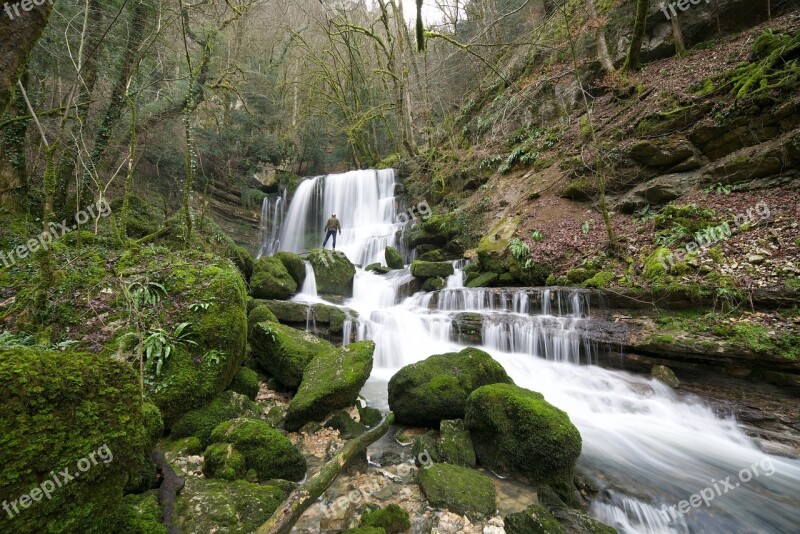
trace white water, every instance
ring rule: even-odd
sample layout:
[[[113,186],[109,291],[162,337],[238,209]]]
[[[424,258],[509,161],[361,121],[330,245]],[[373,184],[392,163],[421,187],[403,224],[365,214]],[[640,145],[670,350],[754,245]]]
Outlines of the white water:
[[[283,189],[274,200],[268,196],[263,199],[259,227],[260,241],[262,245],[258,252],[257,257],[271,255],[281,250],[280,245],[280,232],[285,215],[286,207],[286,189]]]
[[[299,294],[304,297],[309,297],[312,299],[318,298],[316,279],[315,273],[310,262],[305,261],[305,279]]]
[[[386,408],[386,382],[399,368],[437,353],[456,351],[464,348],[453,341],[453,313],[464,310],[484,316],[483,337],[487,349],[505,368],[518,385],[543,393],[547,400],[568,413],[584,439],[579,470],[605,487],[604,496],[592,504],[591,514],[623,533],[797,533],[800,522],[800,462],[762,454],[732,419],[718,418],[707,405],[679,398],[669,387],[648,378],[578,363],[592,360],[598,349],[582,339],[581,328],[591,321],[586,292],[562,290],[505,290],[463,289],[463,277],[448,279],[448,289],[435,294],[418,294],[398,302],[400,289],[412,279],[406,269],[381,276],[358,269],[352,298],[345,303],[359,313],[357,338],[376,341],[375,370],[363,392],[377,407]],[[392,171],[358,171],[304,182],[291,204],[281,240],[285,249],[303,251],[307,221],[314,221],[317,236],[328,213],[337,210],[346,229],[340,247],[354,263],[383,262],[383,247],[394,242],[394,181]],[[728,478],[741,486],[724,493],[676,518],[661,513],[662,506],[673,506],[710,487]],[[757,468],[760,474],[747,482],[739,481],[739,473]],[[315,203],[322,212],[309,212]]]

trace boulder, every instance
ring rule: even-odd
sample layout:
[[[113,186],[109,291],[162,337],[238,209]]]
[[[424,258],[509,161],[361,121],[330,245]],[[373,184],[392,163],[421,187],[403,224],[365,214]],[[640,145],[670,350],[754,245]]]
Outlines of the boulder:
[[[411,527],[410,517],[407,511],[403,508],[396,504],[392,503],[385,508],[366,513],[361,518],[361,527],[375,527],[383,529],[388,534],[395,534],[408,531]]]
[[[331,334],[342,334],[344,324],[349,314],[353,316],[357,315],[354,311],[320,303],[312,304],[298,302],[275,300],[258,300],[258,304],[265,306],[272,311],[280,323],[305,329],[310,317],[312,319],[318,330],[326,330]]]
[[[257,323],[266,322],[271,322],[278,323],[279,321],[275,314],[266,305],[259,304],[254,307],[248,316],[248,333],[252,330]],[[277,302],[283,302],[282,300]]]
[[[177,500],[177,515],[183,534],[202,534],[216,532],[239,534],[254,532],[265,522],[288,496],[287,488],[274,484],[256,484],[241,480],[232,481],[209,479],[201,477],[187,477],[186,483]]]
[[[242,367],[237,373],[229,388],[230,390],[243,395],[252,400],[255,400],[258,394],[260,386],[260,379],[259,374],[255,371],[246,367]]]
[[[494,360],[485,352],[475,348],[466,348],[460,352],[435,355],[417,363],[404,367],[390,379],[388,388],[390,409],[395,413],[398,422],[406,424],[438,428],[442,419],[459,419],[464,417],[464,410],[468,396],[475,390],[484,385],[499,383],[512,383],[511,379],[499,363]]]
[[[204,457],[203,472],[206,477],[215,478],[236,479],[243,478],[252,470],[250,476],[254,475],[259,482],[271,479],[279,479],[298,481],[303,479],[307,468],[305,459],[288,438],[261,420],[242,418],[224,422],[215,428],[211,436],[212,444],[205,450]]]
[[[298,288],[302,287],[305,280],[306,272],[304,260],[297,253],[282,251],[276,253],[273,257],[277,259],[282,263],[296,283]]]
[[[636,186],[620,198],[614,207],[619,211],[630,215],[637,210],[649,205],[658,205],[670,202],[680,197],[688,191],[693,190],[698,180],[700,174],[699,171],[663,175]]]
[[[496,510],[496,492],[494,484],[488,477],[475,470],[449,464],[435,463],[419,471],[418,481],[425,496],[430,504],[435,507],[447,509],[454,513],[467,516],[474,521],[493,515]]]
[[[563,534],[564,530],[555,517],[544,507],[538,504],[529,505],[524,511],[507,515],[504,519],[504,527],[507,534]]]
[[[439,455],[442,462],[467,467],[475,467],[476,463],[476,458],[475,453],[470,435],[465,429],[463,420],[457,419],[455,420],[442,420],[440,424],[440,438],[438,446]]]
[[[256,298],[271,299],[288,299],[298,291],[298,284],[281,261],[275,257],[262,257],[254,262],[254,268],[250,283],[252,295]]]
[[[667,168],[675,165],[689,158],[694,155],[696,151],[694,145],[682,135],[678,135],[672,137],[640,140],[634,143],[629,150],[629,154],[632,159],[637,162],[650,167],[663,168]]]
[[[258,405],[244,395],[231,391],[226,391],[215,398],[205,406],[191,410],[185,414],[173,425],[170,436],[173,439],[193,436],[198,438],[204,448],[211,443],[211,433],[221,423],[232,419],[245,417],[258,418],[260,413]]]
[[[5,386],[0,393],[0,458],[0,502],[16,503],[18,513],[10,517],[7,509],[0,517],[0,532],[112,532],[127,480],[139,470],[152,436],[147,435],[138,375],[128,365],[108,357],[85,353],[54,352],[19,348],[0,351],[0,379]],[[59,475],[57,486],[52,474],[68,468],[72,474],[79,473],[73,480],[65,480]],[[28,496],[26,504],[20,496]]]
[[[373,272],[380,274],[386,274],[392,270],[391,268],[382,266],[380,263],[374,263],[366,266],[364,271]]]
[[[404,264],[402,257],[397,249],[393,247],[388,246],[385,250],[385,257],[386,265],[391,269],[403,269],[405,265]]]
[[[316,279],[318,292],[322,294],[337,295],[345,297],[352,297],[354,279],[356,270],[345,254],[340,251],[334,251],[319,249],[314,249],[308,254],[308,259],[312,265]]]
[[[425,279],[421,287],[422,291],[429,292],[437,291],[442,289],[446,284],[446,279],[439,277],[433,278]]]
[[[673,371],[669,367],[662,365],[654,365],[649,376],[673,388],[678,388],[681,383]]]
[[[498,276],[496,273],[488,272],[486,273],[482,273],[476,276],[465,285],[469,288],[490,287],[498,280]]]
[[[313,335],[293,328],[275,323],[267,322],[256,324],[250,334],[253,356],[258,366],[273,377],[283,386],[292,389],[299,387],[303,377],[303,373],[307,365],[318,355],[332,352],[336,350],[332,344]]]
[[[372,371],[375,344],[371,341],[362,341],[330,351],[322,352],[313,359],[306,368],[298,392],[291,400],[285,422],[285,428],[290,431],[296,431],[308,422],[322,420],[333,411],[352,406],[356,402],[359,393]]]
[[[331,416],[325,423],[325,428],[330,428],[334,430],[338,430],[340,435],[344,439],[351,439],[360,436],[366,432],[366,426],[353,420],[346,411],[338,411]]]
[[[418,260],[414,260],[410,267],[411,274],[416,277],[423,279],[440,277],[445,278],[455,273],[452,263],[448,262],[429,262]]]
[[[493,384],[476,389],[468,399],[465,412],[465,424],[471,435],[477,458],[481,464],[499,474],[511,476],[532,484],[551,484],[557,490],[569,493],[572,483],[574,466],[581,452],[582,442],[580,434],[566,413],[549,404],[541,394],[510,384]]]
[[[519,225],[520,221],[519,217],[511,218],[507,217],[502,219],[481,239],[477,248],[477,254],[481,272],[503,273],[508,271],[508,262],[510,255],[508,251],[508,243],[515,234]]]

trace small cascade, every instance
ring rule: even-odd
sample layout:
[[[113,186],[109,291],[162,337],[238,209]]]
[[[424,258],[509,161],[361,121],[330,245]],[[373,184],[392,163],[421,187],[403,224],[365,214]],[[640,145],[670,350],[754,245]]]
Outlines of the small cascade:
[[[306,309],[306,332],[315,333],[317,332],[316,320],[312,306],[308,306]]]
[[[300,295],[316,298],[318,297],[315,273],[310,262],[305,261],[305,277],[304,282],[300,291]]]
[[[453,262],[454,274],[447,277],[445,288],[448,289],[457,289],[464,288],[464,270],[469,263],[469,260],[457,260]]]
[[[286,196],[287,192],[285,188],[274,199],[268,196],[263,199],[259,228],[259,233],[261,246],[258,252],[258,257],[268,256],[274,254],[280,250],[281,243],[280,238],[286,210]]]

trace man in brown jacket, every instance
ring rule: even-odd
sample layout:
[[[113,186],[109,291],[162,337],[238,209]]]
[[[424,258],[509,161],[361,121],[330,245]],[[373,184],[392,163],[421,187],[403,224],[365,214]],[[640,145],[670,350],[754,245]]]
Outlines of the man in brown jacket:
[[[326,236],[322,246],[324,249],[330,237],[332,237],[333,250],[337,249],[336,248],[336,240],[337,232],[341,234],[341,223],[334,212],[328,220],[325,226]]]

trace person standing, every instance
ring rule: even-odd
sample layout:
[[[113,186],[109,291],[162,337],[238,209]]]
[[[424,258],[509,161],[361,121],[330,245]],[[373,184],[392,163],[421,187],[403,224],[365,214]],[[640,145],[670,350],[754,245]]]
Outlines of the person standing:
[[[333,250],[337,249],[336,248],[336,236],[342,232],[341,227],[341,223],[334,212],[328,220],[325,226],[326,236],[322,246],[323,250],[324,249],[329,239],[332,237],[333,241],[332,240]]]

